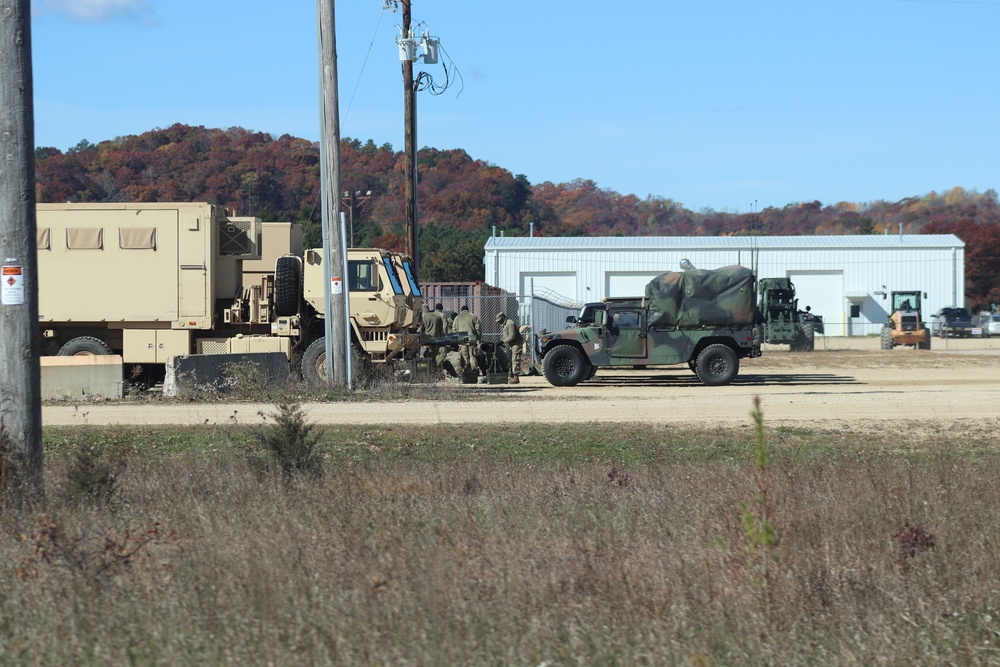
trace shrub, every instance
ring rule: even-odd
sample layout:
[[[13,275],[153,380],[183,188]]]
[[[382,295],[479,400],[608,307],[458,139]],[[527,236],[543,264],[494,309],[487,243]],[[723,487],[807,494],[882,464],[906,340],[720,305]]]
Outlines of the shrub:
[[[308,422],[300,404],[289,402],[284,402],[276,405],[277,412],[272,415],[274,423],[263,428],[257,436],[257,441],[270,458],[270,462],[288,476],[304,473],[315,475],[321,474],[322,456],[317,447],[322,437],[322,431],[313,423]]]
[[[112,461],[92,442],[86,442],[76,447],[69,462],[65,491],[68,496],[75,499],[83,499],[100,504],[110,504],[117,494],[117,474],[124,463]]]

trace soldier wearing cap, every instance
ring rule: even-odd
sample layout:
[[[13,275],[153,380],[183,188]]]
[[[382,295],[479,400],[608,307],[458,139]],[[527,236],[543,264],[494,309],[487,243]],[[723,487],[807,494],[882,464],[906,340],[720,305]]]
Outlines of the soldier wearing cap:
[[[523,340],[515,320],[507,318],[504,313],[499,313],[496,318],[497,323],[503,324],[501,339],[504,345],[506,345],[509,351],[509,375],[508,384],[519,384],[519,379],[516,371],[520,368],[521,354],[521,347]]]

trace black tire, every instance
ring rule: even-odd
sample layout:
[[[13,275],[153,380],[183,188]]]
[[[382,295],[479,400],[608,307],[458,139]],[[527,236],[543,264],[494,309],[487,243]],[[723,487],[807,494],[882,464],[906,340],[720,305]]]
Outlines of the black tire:
[[[302,279],[300,275],[299,259],[294,256],[282,256],[277,259],[275,268],[274,291],[274,301],[275,315],[279,317],[291,316],[298,313],[301,300]]]
[[[590,371],[591,364],[585,358],[583,353],[578,349],[569,345],[559,345],[546,354],[543,361],[543,370],[546,380],[554,386],[574,386],[583,380]]]
[[[313,387],[324,387],[328,386],[328,378],[326,368],[326,349],[325,338],[321,337],[312,342],[305,351],[302,357],[302,377],[306,384]]]
[[[596,374],[597,370],[596,366],[591,365],[590,370],[586,375],[586,376],[583,381],[588,381],[592,379]]]
[[[882,350],[892,350],[893,348],[892,329],[889,327],[883,327],[881,334],[880,341],[880,346]]]
[[[326,367],[326,349],[325,338],[319,338],[311,343],[303,354],[301,361],[301,370],[303,379],[308,386],[324,388],[329,385]],[[352,383],[355,389],[369,388],[378,383],[384,373],[380,370],[376,372],[375,365],[356,348],[352,346],[351,351]],[[379,368],[390,368],[383,363]]]
[[[731,348],[723,344],[713,344],[706,347],[698,356],[696,362],[696,372],[699,378],[705,385],[714,386],[728,385],[737,376],[739,368],[739,362],[738,358]]]
[[[925,331],[925,335],[923,343],[918,343],[917,348],[919,350],[931,350],[931,342],[932,338],[929,331]]]
[[[800,339],[799,351],[806,352],[813,352],[815,344],[815,335],[813,322],[809,321],[801,322],[800,329],[801,334]]]
[[[691,372],[697,375],[697,372],[696,359],[692,358],[694,359],[689,359],[687,363],[689,368]]]
[[[88,336],[81,336],[70,340],[60,347],[57,356],[101,356],[112,355],[113,353],[109,346],[101,340],[97,338]]]

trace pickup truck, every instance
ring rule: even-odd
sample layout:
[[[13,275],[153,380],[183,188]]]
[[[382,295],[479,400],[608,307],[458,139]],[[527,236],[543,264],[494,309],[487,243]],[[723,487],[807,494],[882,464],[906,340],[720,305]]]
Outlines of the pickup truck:
[[[958,337],[971,337],[973,328],[972,317],[966,309],[961,307],[945,307],[932,315],[931,324],[931,333],[945,339],[947,336]]]

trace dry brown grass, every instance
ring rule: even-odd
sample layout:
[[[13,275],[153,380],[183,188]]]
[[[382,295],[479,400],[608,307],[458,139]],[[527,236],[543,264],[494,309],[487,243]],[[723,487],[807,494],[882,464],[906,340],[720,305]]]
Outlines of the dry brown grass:
[[[936,453],[890,454],[838,443],[836,453],[810,449],[824,434],[781,432],[782,447],[767,463],[769,516],[777,539],[766,567],[748,549],[739,503],[754,504],[753,434],[743,429],[736,461],[680,451],[682,442],[716,436],[645,427],[591,426],[597,437],[620,439],[616,454],[590,453],[573,460],[484,445],[496,430],[426,429],[405,434],[329,430],[325,475],[288,480],[282,474],[264,475],[233,449],[132,451],[115,475],[115,502],[94,502],[65,491],[75,459],[66,454],[47,461],[47,505],[6,511],[0,519],[0,664],[664,665],[998,664],[1000,459],[993,453],[965,454],[941,436],[912,450]],[[558,427],[538,427],[518,447],[572,437]]]

